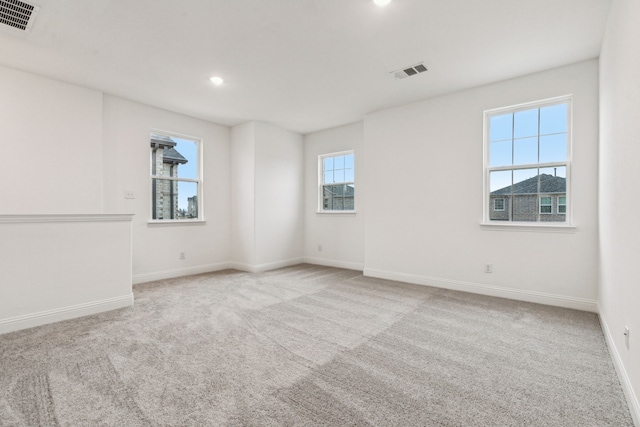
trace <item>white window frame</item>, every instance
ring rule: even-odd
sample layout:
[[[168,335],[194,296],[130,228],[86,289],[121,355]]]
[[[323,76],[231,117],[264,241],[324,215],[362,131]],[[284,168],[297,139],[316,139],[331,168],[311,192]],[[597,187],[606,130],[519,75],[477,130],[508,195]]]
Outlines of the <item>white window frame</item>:
[[[500,212],[505,210],[505,198],[496,198],[494,199],[493,200],[493,210],[497,212]],[[498,200],[502,201],[502,208],[500,209],[496,208],[496,203]]]
[[[508,227],[561,228],[575,228],[572,224],[571,209],[572,198],[571,193],[571,173],[572,153],[573,95],[565,95],[558,97],[488,110],[484,110],[483,133],[484,172],[483,181],[483,226]],[[567,103],[567,155],[565,161],[502,166],[498,167],[490,167],[490,132],[489,119],[494,116],[555,105],[563,103]],[[494,171],[507,170],[511,171],[528,169],[547,168],[566,167],[566,206],[565,221],[539,221],[535,222],[501,221],[490,221],[490,173]]]
[[[553,196],[549,195],[540,195],[539,198],[539,214],[544,215],[549,215],[553,214]],[[543,212],[542,209],[543,206],[547,207],[547,206],[551,208],[549,212]],[[543,198],[548,198],[550,202],[548,203],[550,204],[543,204],[542,201]]]
[[[323,154],[318,156],[318,208],[317,213],[342,214],[354,214],[356,211],[355,181],[355,173],[356,165],[355,167],[356,158],[354,149],[343,151]],[[344,156],[347,155],[354,155],[354,181],[348,181],[336,183],[324,184],[324,159],[334,157]],[[324,185],[342,185],[340,184],[349,185],[353,185],[354,189],[354,210],[340,210],[324,209],[323,191]]]
[[[198,204],[197,206],[198,214],[197,218],[191,219],[153,219],[153,197],[149,205],[149,216],[148,225],[176,225],[199,224],[206,223],[205,218],[203,190],[204,186],[203,173],[203,164],[204,144],[202,138],[164,130],[156,129],[151,129],[147,143],[148,144],[153,134],[175,138],[189,140],[195,142],[197,147],[197,178],[171,177],[159,176],[153,174],[153,158],[152,151],[149,152],[149,173],[150,177],[148,194],[151,194],[153,190],[153,179],[159,179],[183,182],[191,182],[197,184],[197,189]]]

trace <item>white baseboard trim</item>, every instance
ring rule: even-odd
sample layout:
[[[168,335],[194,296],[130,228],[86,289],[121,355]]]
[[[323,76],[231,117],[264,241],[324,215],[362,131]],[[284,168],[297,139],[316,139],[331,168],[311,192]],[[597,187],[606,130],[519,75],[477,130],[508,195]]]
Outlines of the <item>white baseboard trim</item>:
[[[473,293],[510,299],[536,303],[593,312],[597,312],[597,305],[595,300],[552,294],[526,290],[521,290],[468,282],[445,279],[405,273],[401,273],[367,268],[364,268],[364,275],[367,276],[410,283]]]
[[[206,273],[232,268],[230,262],[219,262],[221,263],[208,264],[163,271],[148,273],[136,274],[132,276],[132,281],[133,285],[149,282],[185,276]]]
[[[605,318],[600,310],[598,310],[601,325],[609,351],[624,392],[633,419],[635,426],[640,426],[640,403],[631,383],[623,363],[622,359],[613,339],[613,336]]]
[[[364,267],[363,263],[357,263],[337,260],[327,259],[312,257],[304,257],[303,260],[306,263],[331,267],[348,269],[352,270],[363,271]]]
[[[280,268],[291,266],[303,263],[304,259],[301,257],[297,258],[293,258],[285,260],[253,265],[244,263],[232,262],[230,264],[230,268],[248,272],[255,273],[263,272],[275,269]]]
[[[134,305],[134,297],[132,292],[130,294],[112,298],[96,301],[50,310],[4,319],[0,319],[0,334],[11,332],[42,325],[80,317]]]

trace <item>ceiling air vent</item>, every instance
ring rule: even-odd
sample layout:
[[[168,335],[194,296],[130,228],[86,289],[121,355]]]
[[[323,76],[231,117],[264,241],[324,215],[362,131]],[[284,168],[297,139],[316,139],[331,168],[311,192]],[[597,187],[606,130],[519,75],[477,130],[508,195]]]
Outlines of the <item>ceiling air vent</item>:
[[[404,68],[403,69],[391,72],[395,77],[397,79],[402,79],[422,73],[427,71],[427,69],[422,62],[417,64]]]
[[[19,30],[29,32],[33,23],[33,21],[39,10],[38,6],[33,5],[17,0],[0,0],[0,23],[4,24]]]

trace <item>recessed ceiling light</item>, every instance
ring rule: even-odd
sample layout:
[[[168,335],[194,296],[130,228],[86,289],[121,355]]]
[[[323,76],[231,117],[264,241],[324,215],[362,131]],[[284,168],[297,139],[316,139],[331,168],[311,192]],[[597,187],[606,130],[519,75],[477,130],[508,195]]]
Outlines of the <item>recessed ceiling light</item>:
[[[391,1],[392,0],[373,0],[376,5],[380,6],[384,6],[388,5]]]
[[[210,78],[211,83],[218,86],[223,84],[224,82],[224,81],[221,77],[215,76],[214,76]]]

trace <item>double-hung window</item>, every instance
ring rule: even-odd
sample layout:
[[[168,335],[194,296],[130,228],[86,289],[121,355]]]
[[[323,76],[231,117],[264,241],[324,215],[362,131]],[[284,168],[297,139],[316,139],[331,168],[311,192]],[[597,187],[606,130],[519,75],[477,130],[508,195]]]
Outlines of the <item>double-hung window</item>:
[[[190,220],[203,219],[202,204],[202,192],[201,163],[202,141],[198,139],[153,131],[150,136],[151,186],[151,219],[155,221]]]
[[[355,196],[354,151],[346,151],[343,152],[327,154],[319,156],[319,212],[353,212],[355,209]]]
[[[563,97],[512,107],[485,111],[485,160],[484,223],[511,222],[564,222],[568,222],[570,202],[569,186],[571,162],[571,97]]]

